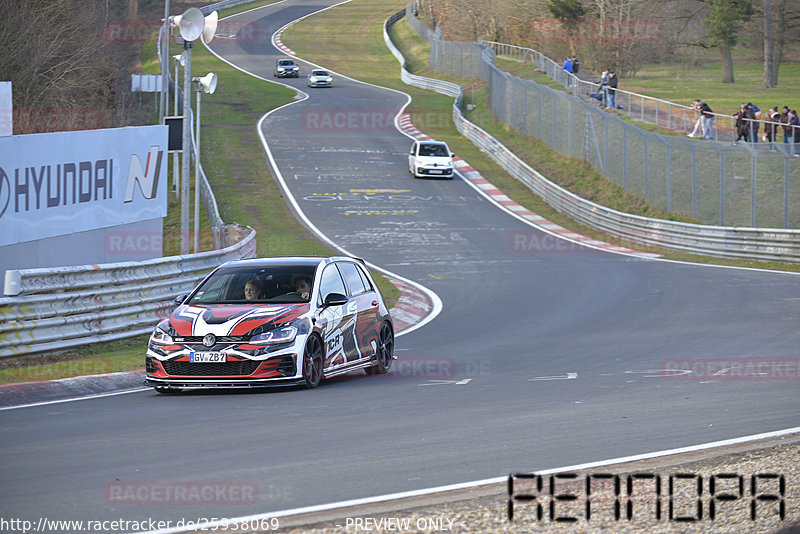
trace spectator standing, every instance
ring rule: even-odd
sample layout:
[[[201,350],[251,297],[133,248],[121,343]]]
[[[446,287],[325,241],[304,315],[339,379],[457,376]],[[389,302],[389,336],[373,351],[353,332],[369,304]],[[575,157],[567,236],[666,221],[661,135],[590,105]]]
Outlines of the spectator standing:
[[[753,121],[751,124],[751,138],[753,143],[758,143],[758,133],[760,126],[761,111],[756,104],[748,103],[753,115]]]
[[[698,136],[698,132],[702,133],[704,131],[703,124],[703,117],[700,110],[701,99],[693,99],[693,110],[695,114],[696,118],[695,124],[692,132],[687,136],[693,138]]]
[[[615,98],[616,89],[618,85],[618,79],[613,69],[608,69],[607,92],[607,107],[613,109],[617,110]]]
[[[607,102],[606,93],[606,86],[608,79],[608,71],[604,70],[601,75],[601,78],[599,82],[599,89],[598,87],[599,98],[603,107],[605,107]]]
[[[800,156],[800,118],[798,115],[796,110],[792,110],[788,112],[788,125],[792,136],[790,142],[790,151],[796,156]]]
[[[738,112],[734,114],[737,136],[734,145],[738,143],[739,140],[743,139],[747,142],[752,142],[753,136],[753,130],[755,119],[755,115],[750,104],[742,103]]]
[[[700,111],[703,118],[703,139],[714,139],[713,122],[714,116],[713,111],[707,103],[701,101],[700,106]]]
[[[791,127],[789,124],[789,110],[788,106],[783,106],[782,111],[780,115],[780,121],[783,125],[781,127],[783,131],[783,143],[788,144],[792,136]]]
[[[770,144],[770,149],[774,151],[774,147],[773,143],[776,141],[778,132],[778,122],[780,122],[780,113],[777,111],[778,107],[769,108],[769,109],[766,113],[766,119],[763,140]]]

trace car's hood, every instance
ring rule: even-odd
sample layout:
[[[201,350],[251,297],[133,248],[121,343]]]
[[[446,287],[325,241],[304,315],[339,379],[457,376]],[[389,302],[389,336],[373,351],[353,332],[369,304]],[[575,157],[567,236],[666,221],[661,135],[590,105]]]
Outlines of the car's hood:
[[[417,156],[416,161],[418,165],[433,166],[438,166],[445,167],[451,165],[451,158],[447,156]]]
[[[170,324],[175,330],[178,336],[203,336],[210,333],[219,336],[239,336],[247,334],[257,327],[281,324],[289,322],[308,312],[311,307],[308,303],[301,304],[245,305],[234,304],[220,305],[204,305],[200,306],[184,305],[177,308],[170,316]]]

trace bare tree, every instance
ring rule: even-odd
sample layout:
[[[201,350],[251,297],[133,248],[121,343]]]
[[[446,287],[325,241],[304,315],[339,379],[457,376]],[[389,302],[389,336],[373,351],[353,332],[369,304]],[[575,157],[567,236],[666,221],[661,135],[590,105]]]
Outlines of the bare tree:
[[[774,52],[774,40],[772,30],[772,7],[771,0],[763,0],[763,18],[764,36],[763,40],[764,56],[764,69],[762,87],[767,88],[775,87],[776,78],[773,50]]]
[[[69,0],[17,0],[13,9],[6,9],[0,21],[0,48],[6,52],[0,56],[0,79],[12,82],[15,113],[22,121],[15,121],[15,133],[92,128],[115,125],[113,119],[121,108],[119,72],[127,73],[115,60],[103,38],[104,18],[106,14],[106,3],[100,0],[73,1]],[[25,123],[26,117],[34,117],[34,123]]]

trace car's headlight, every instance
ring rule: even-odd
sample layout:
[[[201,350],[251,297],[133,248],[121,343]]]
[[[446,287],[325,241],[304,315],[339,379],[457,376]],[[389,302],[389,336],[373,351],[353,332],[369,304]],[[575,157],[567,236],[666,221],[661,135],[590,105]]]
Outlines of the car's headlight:
[[[311,77],[310,80],[313,83],[315,83],[319,80],[315,77]]]
[[[262,333],[254,335],[249,342],[250,344],[261,345],[284,343],[292,342],[296,337],[298,330],[295,326],[287,326],[278,328]]]
[[[277,67],[278,72],[283,72],[285,69],[282,67]]]
[[[160,323],[156,328],[151,335],[150,340],[151,343],[166,345],[175,343],[170,332],[173,329],[167,325]]]

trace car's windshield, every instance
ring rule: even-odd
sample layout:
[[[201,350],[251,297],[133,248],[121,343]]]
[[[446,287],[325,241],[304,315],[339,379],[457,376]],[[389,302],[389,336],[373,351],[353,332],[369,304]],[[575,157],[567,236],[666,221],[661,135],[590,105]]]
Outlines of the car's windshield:
[[[424,143],[420,144],[419,155],[422,156],[448,156],[447,148],[441,144]]]
[[[328,75],[327,71],[321,70],[316,70],[312,72],[312,75],[317,76],[326,76]]]
[[[291,66],[294,64],[292,60],[282,60],[278,62],[280,66]]]
[[[279,266],[239,266],[220,269],[202,283],[191,296],[187,303],[196,305],[202,304],[291,303],[308,302],[314,277],[315,266],[295,265],[281,265]]]

